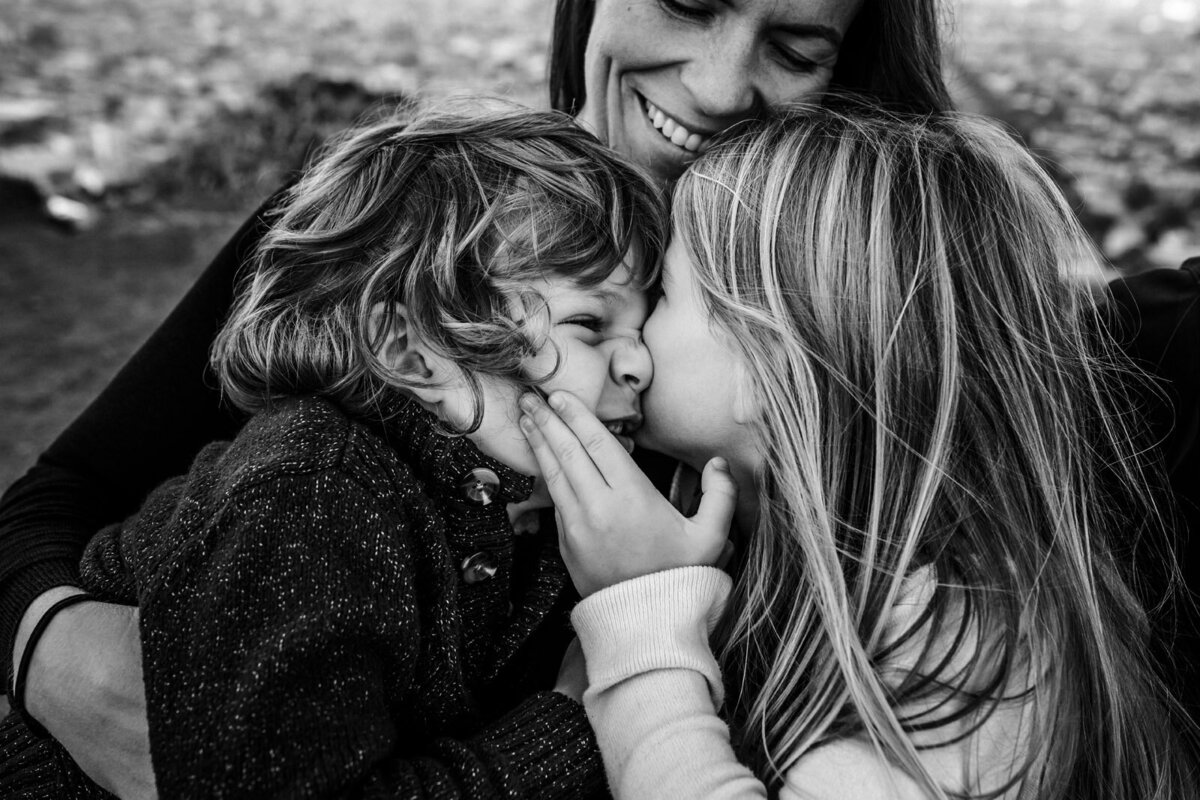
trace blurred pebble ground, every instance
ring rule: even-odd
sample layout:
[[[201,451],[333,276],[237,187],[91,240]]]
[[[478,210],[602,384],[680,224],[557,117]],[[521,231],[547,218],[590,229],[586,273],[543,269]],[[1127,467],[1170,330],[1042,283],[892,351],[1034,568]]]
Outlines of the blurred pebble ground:
[[[448,92],[499,92],[529,104],[541,104],[550,0],[407,0],[397,3],[349,0],[333,4],[311,0],[159,0],[151,4],[120,0],[10,0],[0,11],[0,212],[31,202],[68,228],[89,228],[108,207],[187,201],[216,193],[241,201],[266,194],[318,139],[353,120],[367,105],[381,98],[435,97]],[[1124,271],[1175,265],[1200,245],[1200,0],[961,0],[947,5],[948,69],[962,105],[1006,120],[1035,148],[1057,162],[1079,202],[1080,215],[1110,261]]]

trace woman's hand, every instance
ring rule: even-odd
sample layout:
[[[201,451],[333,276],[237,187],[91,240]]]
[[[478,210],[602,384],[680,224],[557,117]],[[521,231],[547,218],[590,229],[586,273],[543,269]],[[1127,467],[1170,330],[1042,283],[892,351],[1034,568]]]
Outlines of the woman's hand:
[[[522,426],[554,502],[558,518],[560,549],[577,590],[585,597],[617,582],[680,566],[715,564],[722,555],[736,506],[737,488],[723,459],[712,459],[702,473],[703,497],[696,515],[686,519],[660,494],[603,424],[569,392],[554,392],[549,399],[551,407],[532,393],[521,397]]]
[[[83,771],[96,783],[124,800],[145,800],[157,797],[150,757],[137,608],[99,602],[86,602],[59,611],[38,640],[31,659],[24,698],[27,711],[61,743]],[[46,607],[59,598],[52,593],[71,590],[56,589],[41,595],[24,616],[17,637],[17,653],[22,652],[28,634]]]

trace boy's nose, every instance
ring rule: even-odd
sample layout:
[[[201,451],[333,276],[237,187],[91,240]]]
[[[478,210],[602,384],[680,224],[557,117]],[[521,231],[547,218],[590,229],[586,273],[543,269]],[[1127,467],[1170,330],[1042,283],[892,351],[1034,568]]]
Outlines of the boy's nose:
[[[649,352],[640,335],[620,338],[617,342],[613,352],[610,364],[612,377],[618,384],[627,385],[639,393],[648,387],[653,377],[653,363]]]

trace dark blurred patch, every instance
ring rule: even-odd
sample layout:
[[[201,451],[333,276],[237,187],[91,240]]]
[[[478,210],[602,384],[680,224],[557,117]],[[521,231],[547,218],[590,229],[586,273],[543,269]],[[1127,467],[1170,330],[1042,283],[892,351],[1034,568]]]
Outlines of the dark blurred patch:
[[[215,195],[240,204],[267,195],[303,166],[307,157],[332,134],[369,115],[412,106],[403,95],[371,92],[358,83],[304,73],[283,84],[269,85],[260,92],[257,101],[243,110],[222,109],[180,145],[176,156],[149,169],[141,181],[118,192],[117,202],[135,205],[163,202],[177,203]]]
[[[21,178],[0,175],[0,223],[8,224],[13,223],[23,224],[40,219],[43,214],[44,199],[42,193],[31,181]]]
[[[44,57],[58,52],[63,46],[63,39],[59,26],[49,23],[39,23],[29,27],[25,37],[25,44],[37,54]]]

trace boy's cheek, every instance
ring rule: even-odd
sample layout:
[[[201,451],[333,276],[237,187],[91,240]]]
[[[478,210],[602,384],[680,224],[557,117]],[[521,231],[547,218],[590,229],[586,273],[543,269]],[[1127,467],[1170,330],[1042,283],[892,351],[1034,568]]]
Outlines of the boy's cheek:
[[[556,371],[551,379],[542,385],[542,389],[548,394],[554,391],[569,391],[594,412],[608,380],[609,362],[598,349],[587,347],[579,343],[562,348]],[[552,360],[545,368],[546,373],[555,368]]]

